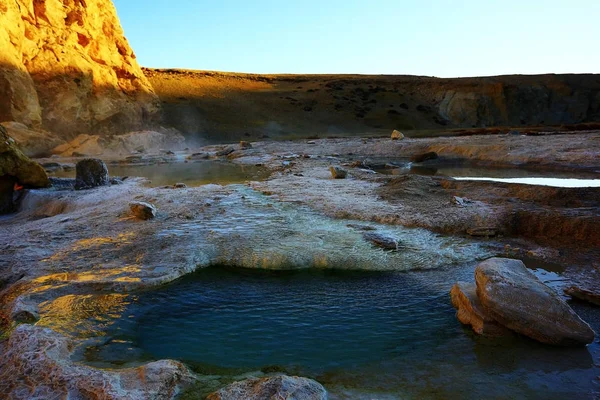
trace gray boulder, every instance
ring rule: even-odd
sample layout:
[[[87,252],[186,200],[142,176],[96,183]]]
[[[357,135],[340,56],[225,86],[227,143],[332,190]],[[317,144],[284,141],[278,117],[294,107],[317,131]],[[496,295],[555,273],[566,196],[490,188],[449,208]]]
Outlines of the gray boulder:
[[[323,400],[327,399],[327,393],[323,386],[317,382],[307,378],[282,375],[262,378],[253,378],[242,381],[236,382],[220,390],[209,395],[206,400],[275,400],[279,399],[294,400]]]
[[[594,331],[551,289],[538,280],[525,266],[522,261],[503,258],[491,258],[479,264],[476,269],[475,276],[478,297],[486,314],[499,323],[512,330],[544,343],[565,346],[590,344],[594,339]]]
[[[76,190],[87,189],[101,186],[105,186],[110,184],[108,169],[105,163],[99,159],[88,158],[80,161],[76,164],[76,179],[75,188]]]

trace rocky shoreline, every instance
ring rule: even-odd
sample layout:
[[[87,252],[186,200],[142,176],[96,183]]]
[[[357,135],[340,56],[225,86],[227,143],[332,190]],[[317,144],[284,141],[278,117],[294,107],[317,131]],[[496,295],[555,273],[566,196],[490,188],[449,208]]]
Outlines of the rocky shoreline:
[[[194,158],[221,160],[242,165],[260,165],[271,172],[267,179],[240,185],[221,185],[148,187],[143,179],[132,178],[111,182],[103,178],[100,187],[76,191],[68,184],[47,189],[27,189],[18,213],[0,217],[3,238],[0,259],[0,319],[5,340],[0,342],[0,352],[5,362],[0,373],[0,391],[16,398],[93,395],[114,398],[171,398],[200,378],[178,361],[165,360],[109,372],[84,365],[75,354],[86,340],[52,317],[57,310],[72,314],[78,307],[78,299],[88,298],[86,306],[100,314],[119,305],[119,294],[151,289],[203,267],[217,264],[255,268],[339,268],[398,271],[410,268],[427,269],[482,260],[499,255],[511,258],[527,257],[569,265],[564,276],[580,283],[596,277],[585,272],[597,261],[600,247],[600,188],[555,188],[503,183],[459,181],[446,177],[405,174],[396,176],[376,173],[368,167],[382,160],[407,160],[414,155],[434,151],[439,157],[419,164],[431,168],[444,162],[501,167],[517,166],[551,170],[575,170],[594,176],[599,171],[600,132],[553,136],[506,136],[430,139],[336,139],[289,142],[254,142],[250,145],[225,145],[114,158],[106,157],[109,173],[111,164],[194,162]],[[308,395],[299,398],[325,398],[319,384],[278,377],[275,384],[252,381],[216,393],[209,398],[238,398],[231,394],[265,390],[287,393],[285,387],[301,385]],[[154,207],[151,218],[138,218],[130,205]],[[50,158],[39,162],[72,165],[82,158]],[[347,172],[343,179],[333,179],[330,169],[333,165]],[[413,260],[412,251],[426,249],[432,256]]]

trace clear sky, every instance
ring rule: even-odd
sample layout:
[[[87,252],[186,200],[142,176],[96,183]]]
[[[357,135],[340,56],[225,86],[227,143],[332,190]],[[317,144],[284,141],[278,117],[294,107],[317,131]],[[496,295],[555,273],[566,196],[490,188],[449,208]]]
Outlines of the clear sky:
[[[600,0],[309,0],[114,0],[125,33],[142,66],[161,68],[180,68],[259,73],[332,73],[409,74],[447,77],[510,74],[559,73],[600,73]]]

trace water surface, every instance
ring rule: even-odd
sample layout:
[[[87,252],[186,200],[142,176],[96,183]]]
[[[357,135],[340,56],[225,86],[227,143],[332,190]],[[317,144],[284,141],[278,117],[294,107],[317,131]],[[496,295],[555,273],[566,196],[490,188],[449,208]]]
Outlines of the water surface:
[[[250,165],[240,165],[228,162],[218,161],[197,161],[186,163],[182,162],[144,165],[109,165],[108,169],[111,176],[125,177],[145,177],[151,181],[150,185],[154,187],[184,183],[189,186],[197,186],[207,184],[228,184],[241,183],[248,181],[264,180],[271,173],[265,168]],[[75,170],[59,171],[51,174],[52,176],[68,178],[75,178]]]
[[[474,264],[432,271],[390,272],[362,272],[315,270],[299,271],[268,271],[215,267],[207,268],[160,289],[132,296],[123,316],[107,329],[108,341],[94,356],[96,360],[134,357],[179,359],[201,368],[204,373],[223,374],[269,368],[315,378],[325,385],[333,398],[436,398],[478,399],[485,398],[561,399],[569,398],[592,399],[598,392],[596,377],[600,375],[598,344],[584,348],[567,349],[545,346],[521,337],[494,340],[477,337],[456,320],[447,293],[455,280],[472,280]],[[578,310],[597,331],[600,327],[597,310],[580,305]],[[554,280],[556,273],[552,272],[547,278]]]

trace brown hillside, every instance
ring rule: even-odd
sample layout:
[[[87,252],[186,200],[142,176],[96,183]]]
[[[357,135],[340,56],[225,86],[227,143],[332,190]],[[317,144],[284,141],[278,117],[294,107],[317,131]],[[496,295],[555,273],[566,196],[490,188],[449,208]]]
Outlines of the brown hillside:
[[[445,79],[414,76],[320,75],[263,75],[184,70],[167,70],[143,69],[162,102],[165,122],[189,134],[216,140],[237,140],[243,137],[258,138],[267,136],[273,139],[318,136],[389,134],[392,129],[411,130],[449,130],[455,128],[465,128],[499,126],[552,126],[600,121],[600,75],[551,75]]]

